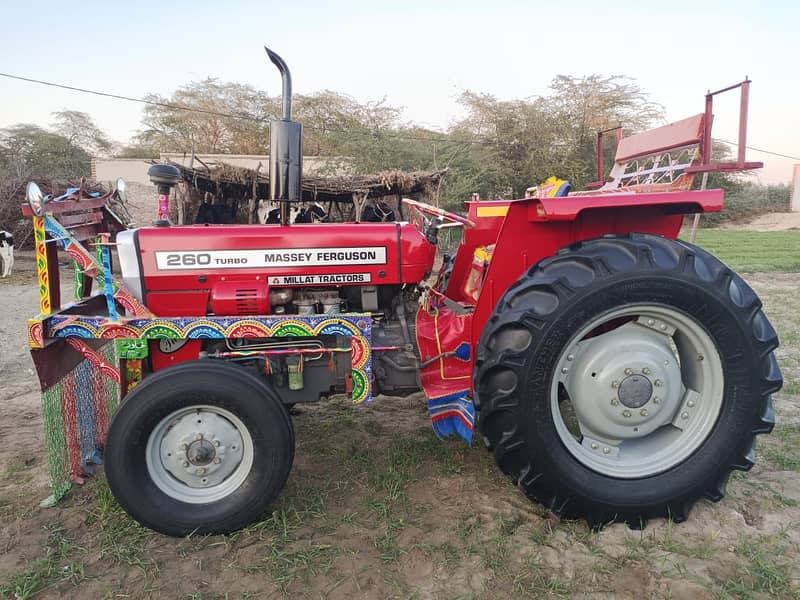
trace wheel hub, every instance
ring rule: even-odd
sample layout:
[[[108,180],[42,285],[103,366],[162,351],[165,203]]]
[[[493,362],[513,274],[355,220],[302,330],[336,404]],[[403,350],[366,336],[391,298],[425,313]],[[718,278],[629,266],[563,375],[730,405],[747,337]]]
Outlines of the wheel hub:
[[[234,472],[242,461],[243,439],[241,434],[229,420],[215,412],[207,411],[188,412],[172,421],[160,441],[162,468],[174,478],[191,488],[205,488],[221,484]]]
[[[607,313],[586,324],[561,351],[551,386],[551,405],[557,430],[569,451],[584,464],[596,471],[619,478],[644,477],[667,469],[683,460],[692,453],[711,431],[721,406],[724,380],[720,358],[713,341],[703,327],[691,317],[672,308],[658,305],[631,305]],[[623,325],[617,325],[622,318],[629,318]]]
[[[569,366],[561,369],[562,381],[568,393],[584,435],[595,440],[617,442],[621,440],[646,436],[672,419],[679,405],[683,390],[679,364],[663,333],[635,323],[630,323],[596,337],[585,340],[570,351],[566,361]]]
[[[617,394],[620,402],[625,406],[629,408],[640,408],[651,400],[653,389],[653,383],[644,375],[637,375],[633,374],[626,377],[619,386]]]
[[[216,455],[215,447],[208,441],[202,438],[191,443],[186,453],[187,458],[190,463],[196,466],[204,466],[210,464],[214,459]]]

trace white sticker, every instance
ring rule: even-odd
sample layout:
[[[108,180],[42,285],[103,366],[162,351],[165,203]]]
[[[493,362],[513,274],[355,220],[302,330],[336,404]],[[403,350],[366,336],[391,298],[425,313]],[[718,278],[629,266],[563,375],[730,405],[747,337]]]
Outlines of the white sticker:
[[[339,273],[337,274],[311,275],[280,275],[278,276],[270,275],[268,281],[270,286],[294,286],[316,284],[325,284],[334,285],[354,283],[366,283],[371,281],[371,273]]]
[[[344,265],[386,264],[386,247],[326,247],[322,248],[295,248],[243,250],[155,251],[157,270],[173,270],[205,268],[216,269],[257,268]]]

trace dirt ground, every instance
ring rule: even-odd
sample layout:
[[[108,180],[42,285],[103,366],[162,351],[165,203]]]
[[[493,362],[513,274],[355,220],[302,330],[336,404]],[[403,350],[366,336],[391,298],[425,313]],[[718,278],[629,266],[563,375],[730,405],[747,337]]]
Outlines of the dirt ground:
[[[560,522],[524,498],[497,469],[479,441],[470,448],[457,441],[440,442],[432,435],[421,396],[376,399],[371,406],[355,409],[341,399],[305,409],[295,417],[297,456],[287,489],[263,520],[236,535],[171,539],[140,528],[117,507],[100,475],[72,492],[56,508],[44,509],[37,505],[48,493],[38,386],[26,347],[25,319],[38,311],[32,258],[21,255],[12,279],[0,281],[0,514],[0,597],[83,598],[540,598],[544,597],[613,598],[800,598],[800,316],[796,308],[800,273],[749,276],[783,342],[778,355],[787,385],[775,400],[779,426],[774,434],[760,440],[758,464],[747,474],[735,473],[728,487],[728,496],[717,505],[701,500],[681,526],[658,519],[639,532],[614,524],[595,534],[581,522]]]
[[[746,229],[752,231],[781,231],[800,230],[800,212],[789,212],[785,213],[769,213],[737,222],[722,224],[718,229]]]

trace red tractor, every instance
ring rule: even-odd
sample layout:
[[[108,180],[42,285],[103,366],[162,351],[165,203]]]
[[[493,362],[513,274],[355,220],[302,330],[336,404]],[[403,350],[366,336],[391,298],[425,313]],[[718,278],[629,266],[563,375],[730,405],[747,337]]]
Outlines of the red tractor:
[[[592,527],[619,520],[637,527],[653,516],[683,521],[697,498],[721,500],[731,470],[747,470],[754,464],[756,434],[771,432],[775,421],[770,397],[783,383],[774,353],[779,341],[750,285],[713,255],[677,238],[685,214],[721,210],[722,190],[690,190],[695,173],[752,168],[754,163],[711,163],[711,101],[705,113],[619,141],[612,176],[604,181],[601,166],[593,192],[572,192],[561,181],[538,187],[517,201],[467,201],[467,218],[415,201],[404,201],[410,221],[287,225],[288,203],[301,201],[301,125],[291,120],[291,79],[284,61],[267,51],[283,76],[283,118],[271,124],[270,195],[283,206],[284,224],[169,226],[164,202],[178,174],[163,164],[151,171],[162,200],[159,225],[124,231],[115,237],[125,286],[158,319],[193,318],[198,326],[213,318],[247,319],[269,314],[287,325],[280,335],[152,341],[143,379],[124,399],[110,426],[105,449],[106,473],[113,494],[131,515],[145,525],[171,535],[230,532],[258,518],[284,487],[293,461],[294,435],[288,406],[367,386],[384,395],[402,395],[425,390],[435,432],[471,438],[474,425],[503,472],[529,497],[565,518],[585,518]],[[355,381],[346,330],[302,338],[291,335],[291,320],[318,313],[358,316],[371,324],[371,381]],[[443,229],[461,229],[461,240],[429,283]]]

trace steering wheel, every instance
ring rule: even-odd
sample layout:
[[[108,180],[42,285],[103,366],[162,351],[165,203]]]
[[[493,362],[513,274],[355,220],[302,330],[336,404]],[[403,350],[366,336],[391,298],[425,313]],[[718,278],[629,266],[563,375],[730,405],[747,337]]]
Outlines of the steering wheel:
[[[474,227],[475,223],[464,217],[426,203],[420,202],[407,198],[403,198],[402,203],[409,208],[409,221],[413,223],[421,233],[423,233],[428,241],[436,246],[438,239],[438,230],[456,227]]]

